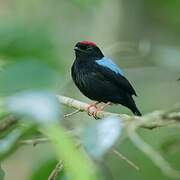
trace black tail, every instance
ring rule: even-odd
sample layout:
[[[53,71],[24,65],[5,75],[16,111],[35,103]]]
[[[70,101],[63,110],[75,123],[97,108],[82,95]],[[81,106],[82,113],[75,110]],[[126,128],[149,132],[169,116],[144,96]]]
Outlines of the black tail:
[[[135,107],[137,108],[132,110],[132,111],[134,114],[134,115],[138,116],[142,116],[141,112],[139,111],[137,107]]]
[[[125,97],[122,102],[122,98],[120,102],[119,100],[119,104],[123,105],[130,109],[133,113],[134,115],[138,116],[142,116],[141,112],[139,110],[136,105],[134,100],[132,96],[128,94],[127,93]]]
[[[134,115],[138,116],[142,116],[141,112],[140,112],[135,103],[132,97],[130,95],[128,99],[129,100],[127,105],[126,106],[132,111]]]

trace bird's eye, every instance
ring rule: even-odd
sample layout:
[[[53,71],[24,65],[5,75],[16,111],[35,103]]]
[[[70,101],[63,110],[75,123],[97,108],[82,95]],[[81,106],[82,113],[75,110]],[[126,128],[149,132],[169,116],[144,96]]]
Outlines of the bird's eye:
[[[79,47],[83,50],[87,50],[87,48],[89,47],[82,45]]]
[[[80,45],[79,48],[84,51],[91,51],[93,48],[91,46],[85,45]]]
[[[93,47],[89,46],[88,45],[87,50],[91,51],[93,49],[91,48]]]

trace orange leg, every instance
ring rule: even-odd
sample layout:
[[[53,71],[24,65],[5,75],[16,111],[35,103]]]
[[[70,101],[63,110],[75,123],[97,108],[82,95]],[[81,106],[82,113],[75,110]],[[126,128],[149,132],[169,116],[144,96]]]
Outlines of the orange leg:
[[[108,102],[106,103],[102,106],[101,107],[97,107],[96,109],[92,114],[95,119],[97,119],[97,114],[99,111],[103,111],[105,108],[106,107],[109,105],[113,105],[112,104],[111,102]]]
[[[98,109],[97,104],[99,104],[99,102],[94,102],[92,103],[87,107],[88,115],[93,115],[90,113],[90,109],[93,107],[97,109],[97,107]]]

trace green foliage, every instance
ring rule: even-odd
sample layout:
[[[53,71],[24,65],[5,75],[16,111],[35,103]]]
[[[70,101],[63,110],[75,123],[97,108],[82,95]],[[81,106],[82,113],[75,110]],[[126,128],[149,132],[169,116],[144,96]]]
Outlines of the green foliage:
[[[50,33],[43,27],[39,27],[32,24],[22,23],[14,23],[10,22],[6,24],[1,23],[0,26],[0,55],[5,58],[9,60],[12,59],[18,59],[18,60],[26,58],[35,58],[40,59],[44,61],[50,61],[52,62],[55,57],[55,50],[51,37]]]
[[[2,138],[1,137],[0,146],[0,160],[4,159],[5,158],[17,148],[17,141],[32,127],[32,123],[28,123],[30,122],[23,124],[21,126],[11,130],[7,135]]]
[[[5,176],[5,174],[0,164],[0,180],[3,180]]]
[[[11,64],[4,68],[4,69],[0,74],[0,82],[1,86],[0,91],[0,96],[5,95],[7,95],[19,92],[19,91],[32,89],[33,90],[55,90],[56,82],[61,80],[60,79],[60,74],[59,74],[53,69],[46,64],[40,62],[35,60],[31,60],[25,59],[27,60]]]
[[[0,143],[0,159],[2,159],[6,154],[10,152],[17,141],[25,132],[31,128],[33,123],[37,124],[38,128],[43,134],[47,136],[52,143],[55,151],[59,160],[62,158],[65,164],[64,165],[65,169],[68,173],[68,175],[71,179],[78,180],[96,180],[95,170],[92,163],[88,158],[78,151],[74,143],[71,139],[67,137],[64,129],[59,125],[60,113],[60,106],[55,95],[49,93],[37,92],[32,92],[26,91],[28,92],[23,92],[5,99],[5,106],[7,111],[11,113],[20,117],[24,116],[29,118],[24,119],[24,125],[20,128],[14,130],[8,134],[6,139]],[[79,169],[81,169],[82,173],[79,173]]]
[[[28,179],[31,180],[47,179],[48,179],[48,178],[52,171],[55,167],[57,163],[57,160],[53,159],[49,159],[51,160],[48,160],[39,165],[37,168],[33,168],[32,176]],[[65,175],[64,170],[57,176],[57,180],[65,180]]]
[[[162,22],[166,25],[170,25],[171,27],[169,28],[177,29],[175,28],[179,29],[180,27],[180,19],[178,18],[180,15],[179,6],[180,8],[180,1],[178,0],[167,0],[165,1],[161,0],[155,1],[157,0],[154,0],[150,1],[146,1],[145,3],[150,12],[152,17],[159,21],[164,21]],[[152,10],[153,7],[153,12]]]
[[[91,7],[93,7],[97,6],[100,2],[100,0],[73,0],[74,3],[81,7],[88,9]]]
[[[97,179],[93,165],[89,159],[85,156],[83,156],[83,153],[79,151],[76,147],[74,143],[71,139],[67,137],[63,128],[61,127],[58,128],[57,124],[51,124],[47,126],[46,126],[42,129],[43,133],[50,139],[54,147],[56,153],[60,160],[63,156],[65,170],[68,172],[68,176],[70,179],[77,180],[97,180]]]
[[[75,180],[96,180],[96,174],[95,169],[92,163],[83,153],[76,149],[75,144],[71,139],[65,135],[65,131],[59,124],[55,123],[62,118],[59,116],[61,108],[50,102],[55,102],[53,98],[42,92],[49,91],[57,91],[57,88],[62,85],[63,80],[58,71],[63,69],[63,66],[56,66],[62,64],[61,60],[58,57],[58,53],[57,51],[60,47],[56,45],[50,26],[47,26],[43,23],[38,23],[28,22],[28,17],[26,16],[24,21],[14,18],[13,21],[3,21],[6,23],[0,23],[0,63],[1,67],[0,76],[0,82],[1,86],[0,91],[0,97],[4,97],[2,101],[5,102],[6,112],[8,112],[18,116],[19,118],[24,117],[22,122],[21,120],[17,126],[6,132],[0,143],[0,160],[4,159],[21,146],[16,143],[25,137],[34,137],[33,133],[39,131],[47,136],[52,143],[57,156],[57,160],[63,159],[65,163],[65,171],[67,172],[68,176]],[[50,162],[43,165],[37,172],[32,175],[32,179],[47,179],[48,176],[53,167],[54,162]],[[96,5],[95,1],[91,2],[78,1],[77,4],[86,7],[90,5]],[[15,6],[17,12],[26,14],[26,12],[21,11],[19,7]],[[36,127],[31,133],[27,133],[34,127],[34,122]],[[38,1],[37,5],[39,5],[45,1]],[[30,6],[35,8],[34,4],[29,2]],[[24,5],[18,1],[17,0],[18,6]],[[40,93],[36,94],[30,93],[31,92],[37,91]],[[22,93],[27,91],[26,95]],[[37,10],[34,14],[38,14]]]
[[[0,121],[1,124],[9,112],[5,110],[3,102],[6,101],[7,96],[15,96],[23,91],[54,92],[63,94],[84,101],[83,97],[74,87],[70,80],[70,67],[74,58],[73,45],[80,40],[91,40],[97,42],[102,48],[105,55],[110,50],[110,56],[116,60],[119,65],[123,67],[129,80],[134,84],[139,96],[136,100],[143,113],[158,109],[165,109],[180,101],[180,87],[177,81],[179,74],[179,54],[180,0],[123,1],[81,0],[62,1],[54,0],[26,0],[28,1],[16,0],[12,1],[2,0],[0,4]],[[23,172],[26,179],[34,180],[47,178],[58,160],[64,160],[65,167],[59,178],[61,180],[66,176],[74,177],[79,180],[93,179],[101,179],[96,174],[96,167],[89,156],[83,151],[76,149],[76,140],[66,134],[63,124],[68,129],[73,129],[79,136],[79,130],[84,129],[86,133],[80,136],[85,142],[87,152],[93,152],[96,156],[98,152],[101,156],[101,162],[108,166],[106,172],[109,170],[115,180],[124,179],[136,179],[140,180],[149,179],[168,179],[155,167],[153,163],[133,146],[126,137],[121,139],[127,139],[119,144],[118,149],[142,169],[138,173],[129,167],[124,161],[120,161],[110,153],[103,159],[104,152],[107,152],[113,144],[104,147],[104,142],[110,139],[112,143],[111,133],[115,129],[101,128],[97,129],[97,126],[87,127],[87,122],[93,122],[82,113],[66,118],[66,123],[62,123],[63,118],[62,114],[57,119],[60,124],[45,126],[42,120],[40,124],[37,120],[27,119],[27,114],[34,108],[38,111],[40,105],[34,100],[32,101],[39,105],[26,108],[24,104],[19,117],[26,121],[20,121],[14,126],[9,128],[4,132],[0,134],[1,139],[0,144],[0,155],[2,167],[12,180],[15,176],[13,170],[17,173],[18,179]],[[159,150],[163,153],[165,158],[171,162],[173,167],[179,167],[179,159],[178,157],[180,136],[178,127],[171,129],[167,128],[150,131],[141,130],[140,135],[154,148]],[[22,149],[20,140],[38,138],[37,134],[46,135],[50,140],[49,144],[57,155],[57,159],[44,162],[36,168],[29,169],[37,160],[32,154],[32,148],[28,146]],[[118,113],[130,113],[119,106],[113,106],[111,110]],[[37,156],[46,153],[43,148],[37,147]],[[22,164],[23,169],[18,169],[15,165],[12,169],[14,161],[17,165]],[[4,178],[4,172],[0,167],[0,179]],[[21,154],[16,153],[16,149],[21,149]],[[127,49],[133,49],[130,55]],[[20,107],[21,103],[19,103],[13,107]],[[50,122],[55,120],[52,118],[47,118]],[[33,122],[33,125],[28,126],[28,122]],[[61,106],[61,113],[64,111]],[[31,117],[35,117],[33,112]],[[3,165],[5,160],[6,166]],[[97,138],[100,134],[101,138]],[[65,109],[65,112],[70,110]]]

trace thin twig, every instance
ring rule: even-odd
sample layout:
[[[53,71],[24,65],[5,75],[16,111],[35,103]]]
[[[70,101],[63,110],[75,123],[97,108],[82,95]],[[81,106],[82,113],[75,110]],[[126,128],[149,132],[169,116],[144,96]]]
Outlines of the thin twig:
[[[59,161],[61,162],[58,162],[53,170],[48,178],[48,180],[56,180],[57,177],[63,169],[64,168],[64,164],[63,161]]]
[[[10,115],[1,120],[0,127],[0,131],[1,133],[5,131],[9,128],[16,124],[18,120],[19,119],[11,115]]]
[[[32,139],[22,140],[18,143],[24,145],[32,145],[34,146],[41,143],[46,143],[50,141],[46,138],[35,138],[37,139]],[[130,166],[137,170],[141,169],[130,160],[115,149],[113,149],[112,152],[118,157],[122,160],[126,161]],[[81,145],[82,144],[80,144],[75,145],[77,146],[78,149]]]
[[[65,118],[72,116],[80,112],[82,110],[78,109],[68,114],[65,114],[64,117]]]
[[[36,139],[32,139],[22,140],[20,141],[19,144],[24,145],[33,145],[34,146],[41,143],[46,143],[50,141],[46,138],[34,138]]]
[[[120,153],[120,152],[115,149],[113,149],[112,152],[118,157],[122,160],[127,161],[125,162],[136,170],[139,171],[140,169],[135,163],[130,160],[125,156]]]
[[[41,137],[37,137],[33,139],[25,139],[20,141],[19,144],[22,145],[33,145],[34,146],[38,144],[45,143],[49,142],[49,139],[47,138]],[[72,137],[76,137],[77,136],[74,132],[73,130],[69,130],[65,133],[68,133],[66,134]],[[77,145],[78,147],[78,144]]]

